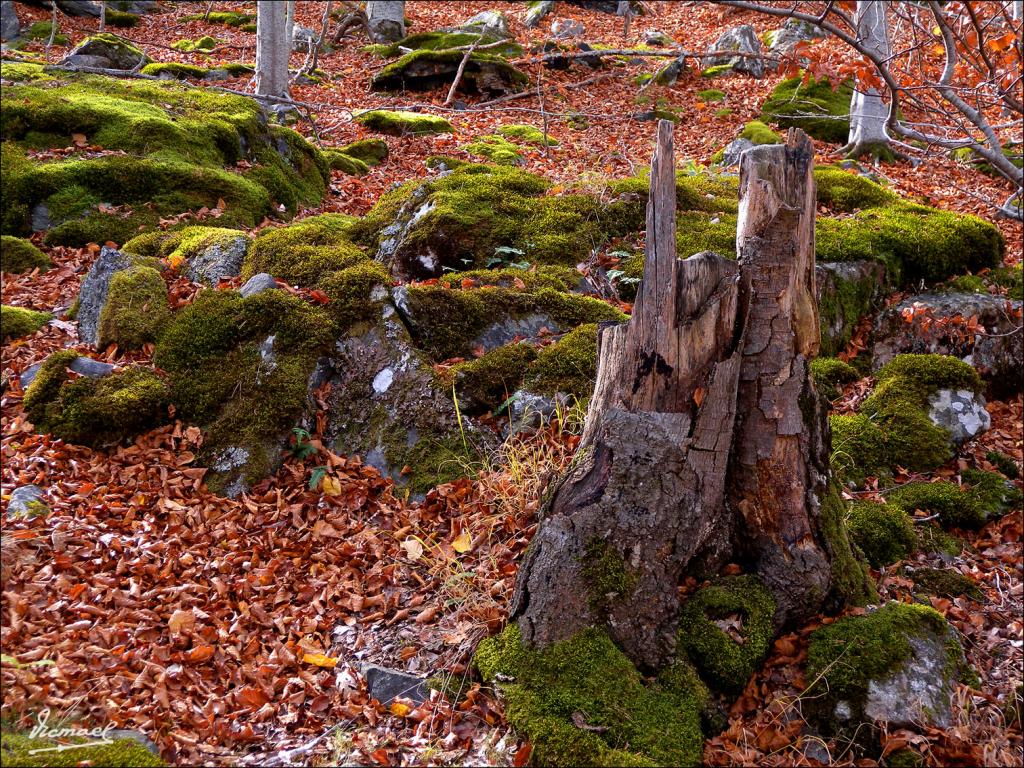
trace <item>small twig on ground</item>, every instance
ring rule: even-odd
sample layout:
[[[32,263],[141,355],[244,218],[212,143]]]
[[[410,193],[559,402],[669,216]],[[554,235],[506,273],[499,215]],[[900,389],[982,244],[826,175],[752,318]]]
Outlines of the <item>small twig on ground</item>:
[[[453,101],[455,96],[456,90],[460,83],[465,70],[465,68],[482,36],[481,34],[476,41],[468,47],[457,69],[456,73],[445,100],[442,106],[449,106]]]

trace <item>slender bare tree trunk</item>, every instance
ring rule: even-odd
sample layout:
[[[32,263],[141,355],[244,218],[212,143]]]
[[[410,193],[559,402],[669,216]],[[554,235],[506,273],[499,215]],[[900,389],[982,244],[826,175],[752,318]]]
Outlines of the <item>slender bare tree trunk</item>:
[[[101,0],[100,5],[100,10],[98,31],[101,33],[105,32],[106,16],[107,4],[106,0]]]
[[[776,625],[816,612],[834,591],[833,563],[851,563],[851,592],[865,592],[864,576],[830,504],[829,437],[824,406],[809,375],[808,360],[818,352],[819,334],[814,287],[814,215],[813,146],[802,132],[790,131],[785,144],[754,148],[742,158],[738,264],[708,251],[680,261],[675,254],[675,171],[672,159],[672,123],[661,120],[651,177],[644,276],[630,322],[600,330],[597,382],[574,467],[556,486],[543,510],[541,523],[520,570],[511,610],[526,644],[540,647],[572,636],[588,626],[602,626],[639,667],[660,668],[674,655],[679,583],[683,575],[712,576],[732,557],[747,564],[777,596]]]
[[[867,88],[863,90],[855,89],[851,98],[849,139],[845,150],[850,156],[858,157],[868,153],[876,157],[891,153],[890,142],[886,127],[889,109],[876,88]],[[881,58],[887,59],[891,54],[885,3],[883,0],[867,0],[857,3],[856,9],[857,37],[864,45]]]
[[[297,0],[286,0],[286,15],[287,39],[289,42],[289,49],[290,51],[294,40],[295,13]]]
[[[377,43],[384,43],[395,42],[405,37],[405,27],[404,20],[405,4],[404,0],[368,0],[366,8],[367,20],[371,39]]]
[[[289,92],[288,79],[288,65],[292,42],[288,36],[287,21],[288,3],[271,0],[258,0],[257,10],[256,94],[266,96],[287,97]]]
[[[1013,20],[1018,21],[1024,18],[1024,0],[1013,0],[1010,4],[1010,15]]]

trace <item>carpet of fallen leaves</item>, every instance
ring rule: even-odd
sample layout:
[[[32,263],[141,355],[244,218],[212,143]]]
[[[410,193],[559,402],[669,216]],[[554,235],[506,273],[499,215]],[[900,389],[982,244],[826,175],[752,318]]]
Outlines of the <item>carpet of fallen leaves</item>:
[[[577,442],[572,425],[554,423],[532,438],[512,443],[471,481],[442,486],[415,504],[356,458],[336,456],[322,446],[306,460],[290,459],[278,474],[234,502],[208,493],[193,455],[202,437],[195,427],[177,422],[112,451],[95,451],[35,434],[23,415],[16,375],[57,348],[80,346],[74,324],[57,319],[34,335],[2,347],[2,369],[12,380],[0,419],[3,494],[29,482],[44,486],[51,515],[2,524],[3,625],[0,646],[19,663],[2,665],[3,716],[26,725],[43,705],[69,719],[141,729],[156,742],[166,760],[178,764],[524,764],[530,750],[504,726],[500,702],[472,681],[466,662],[479,639],[502,626],[521,553],[534,532],[539,494],[552,475],[568,463]],[[392,156],[363,178],[334,175],[332,194],[317,210],[363,214],[391,185],[425,173],[423,160],[434,153],[467,157],[457,146],[510,121],[546,125],[560,147],[527,150],[526,167],[569,187],[603,176],[635,173],[649,161],[652,124],[629,118],[637,110],[635,77],[659,66],[650,58],[593,71],[579,65],[560,72],[522,64],[545,93],[476,110],[445,111],[457,129],[453,136],[387,138]],[[937,765],[1022,765],[1020,725],[1008,729],[1001,711],[1022,674],[1022,515],[1017,512],[966,536],[971,546],[951,561],[922,555],[877,574],[883,599],[912,600],[907,567],[952,566],[979,583],[984,600],[934,598],[932,604],[958,628],[983,685],[979,691],[958,688],[952,728],[885,734],[886,753],[909,746]],[[705,746],[708,764],[808,765],[856,762],[847,745],[812,736],[802,718],[803,664],[812,624],[778,638],[768,662],[731,709],[729,727]],[[371,135],[350,120],[353,109],[415,106],[437,111],[446,94],[370,94],[368,81],[384,62],[359,50],[366,40],[350,39],[320,61],[332,80],[292,91],[315,118],[296,127],[329,147]],[[703,163],[750,119],[779,77],[703,80],[692,75],[657,93],[684,116],[676,136],[677,155]],[[589,44],[636,47],[646,29],[662,29],[688,50],[702,51],[730,26],[751,22],[759,33],[775,25],[748,13],[726,13],[711,3],[651,2],[652,16],[637,18],[625,42],[620,19],[560,5],[556,16],[582,22]],[[207,4],[181,3],[124,33],[159,61],[251,61],[256,53],[254,35],[181,18]],[[1005,198],[1005,185],[942,156],[918,165],[902,162],[877,169],[900,193],[937,205],[990,218],[990,201]],[[99,247],[46,249],[57,266],[44,275],[4,276],[2,303],[51,311],[69,306]],[[368,661],[444,677],[467,688],[456,705],[437,694],[421,706],[399,700],[388,708],[370,699],[358,667]],[[1024,403],[1020,397],[989,403],[994,428],[964,448],[960,458],[933,475],[953,478],[966,465],[988,468],[984,453],[998,448],[1021,465]],[[524,29],[520,3],[475,2],[408,2],[414,32],[454,24],[488,7],[504,10],[519,42],[543,41],[552,16],[537,30]],[[171,40],[212,34],[223,43],[211,56],[173,51]],[[717,118],[695,95],[707,86],[725,90],[731,114]],[[61,19],[74,44],[95,28],[95,20]],[[323,4],[299,3],[298,22],[317,30]],[[1014,259],[1019,259],[1021,224],[999,220]],[[871,385],[867,379],[849,386],[836,408],[851,408]],[[196,287],[181,279],[170,287],[175,305],[190,302]],[[324,466],[330,481],[311,491],[306,482],[313,467]],[[127,356],[111,348],[104,356],[119,363],[150,358],[151,349]],[[23,22],[48,19],[47,11],[18,6]],[[826,42],[820,53],[841,65],[845,52]],[[569,128],[569,113],[586,115],[587,129]],[[829,161],[836,147],[818,144],[820,160]],[[216,2],[214,10],[237,10],[242,4]],[[237,78],[226,86],[243,90],[251,84]]]

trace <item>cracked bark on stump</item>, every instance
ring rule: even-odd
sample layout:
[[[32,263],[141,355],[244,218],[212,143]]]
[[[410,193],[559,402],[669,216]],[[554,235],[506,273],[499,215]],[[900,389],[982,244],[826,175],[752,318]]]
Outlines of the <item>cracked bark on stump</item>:
[[[803,132],[790,130],[786,145],[763,146],[747,153],[742,160],[738,263],[708,252],[677,261],[675,249],[675,180],[671,122],[660,121],[651,174],[644,276],[630,321],[600,329],[598,377],[580,447],[571,470],[557,483],[542,511],[540,526],[521,566],[511,609],[526,644],[542,647],[601,625],[639,667],[662,668],[674,656],[679,582],[685,574],[710,575],[735,557],[760,575],[779,600],[778,623],[818,610],[830,589],[831,550],[820,532],[820,500],[828,488],[828,430],[824,407],[812,384],[807,366],[819,343],[814,287],[814,215],[813,148]]]

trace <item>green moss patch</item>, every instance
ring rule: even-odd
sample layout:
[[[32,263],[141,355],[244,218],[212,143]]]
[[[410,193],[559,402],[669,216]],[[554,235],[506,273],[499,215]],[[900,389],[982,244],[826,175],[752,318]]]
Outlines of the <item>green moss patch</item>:
[[[84,377],[69,379],[67,367],[78,354],[72,351],[54,353],[45,362],[25,394],[24,406],[36,428],[68,442],[98,447],[116,444],[151,428],[167,420],[168,390],[166,382],[152,370],[139,367],[127,368],[100,379]]]
[[[473,142],[460,146],[460,148],[472,155],[483,158],[495,164],[509,166],[521,164],[524,158],[517,146],[498,135],[485,135],[479,137]]]
[[[190,39],[181,39],[171,44],[171,48],[185,52],[208,52],[213,50],[219,44],[218,40],[210,36],[204,36],[194,40]]]
[[[58,741],[41,738],[32,738],[24,734],[4,732],[0,738],[0,750],[3,756],[3,764],[9,768],[75,768],[83,764],[103,768],[157,768],[166,764],[134,738],[116,739],[112,743],[91,745],[84,739],[66,739]],[[83,746],[60,750],[53,748],[73,744],[82,744]],[[46,750],[34,754],[35,750]]]
[[[881,186],[853,172],[835,166],[822,166],[814,168],[814,176],[817,193],[817,201],[834,212],[840,213],[894,204],[899,198],[893,193]]]
[[[934,482],[913,482],[891,491],[886,497],[888,501],[895,503],[907,510],[918,510],[929,515],[938,515],[943,526],[963,528],[979,528],[985,521],[985,511],[979,497],[949,481],[939,480]]]
[[[247,249],[250,239],[248,235],[238,230],[220,227],[188,226],[175,230],[157,230],[139,235],[125,243],[121,250],[126,253],[140,256],[166,260],[172,268],[178,268],[207,249],[216,246],[229,247],[241,239]]]
[[[27,240],[3,234],[0,238],[0,271],[10,273],[22,273],[37,269],[44,273],[52,265],[48,256]]]
[[[852,84],[848,81],[834,88],[827,77],[816,81],[811,75],[807,80],[802,76],[795,76],[780,83],[762,106],[761,120],[767,123],[773,123],[782,128],[796,127],[803,129],[810,137],[833,143],[845,144],[849,133],[849,110],[852,97]]]
[[[891,504],[886,504],[866,501],[852,503],[848,514],[847,525],[853,540],[861,550],[873,568],[880,568],[906,558],[916,547],[916,537],[911,519],[901,507]]]
[[[740,138],[747,139],[756,145],[777,144],[783,141],[781,136],[772,130],[761,121],[756,120],[747,123],[743,130],[740,134]]]
[[[544,146],[545,144],[550,147],[558,146],[558,141],[549,136],[546,138],[543,131],[535,126],[522,124],[513,124],[500,127],[497,132],[502,136],[524,143]]]
[[[2,336],[4,340],[20,338],[32,334],[41,328],[52,318],[51,314],[2,304],[0,308],[0,328],[2,328]]]
[[[352,157],[341,151],[335,150],[325,150],[324,154],[327,162],[332,170],[337,170],[349,175],[363,175],[369,172],[369,166],[361,160]]]
[[[857,381],[860,377],[857,371],[848,363],[833,357],[820,357],[811,361],[810,366],[811,374],[819,391],[829,400],[833,400],[837,398],[843,385]]]
[[[1022,492],[1016,485],[1008,481],[1000,473],[971,469],[966,469],[961,472],[962,481],[969,487],[969,492],[978,499],[986,520],[994,519],[1010,512],[1020,510],[1022,503]]]
[[[27,233],[33,209],[42,204],[53,223],[46,241],[73,245],[110,240],[121,243],[136,235],[141,227],[155,228],[161,218],[199,209],[221,207],[221,225],[252,227],[266,216],[280,216],[278,206],[284,206],[285,214],[295,211],[301,203],[316,204],[325,192],[330,172],[319,151],[290,129],[268,125],[259,104],[248,98],[161,82],[120,80],[89,75],[65,75],[58,86],[49,81],[4,85],[0,116],[0,132],[3,138],[3,191],[5,199],[18,201],[3,211],[3,233]],[[112,152],[96,157],[71,156],[41,163],[27,159],[24,148],[64,147],[77,132],[86,136],[89,144]]]
[[[989,451],[986,455],[986,460],[995,466],[1006,477],[1012,479],[1016,479],[1020,474],[1016,463],[1012,457],[999,451]]]
[[[830,415],[829,420],[832,439],[831,467],[841,478],[859,483],[863,481],[866,475],[873,475],[888,470],[889,465],[885,434],[871,418],[864,414]]]
[[[525,384],[530,391],[549,396],[559,393],[566,393],[584,402],[592,393],[597,372],[597,324],[587,323],[572,330],[555,343],[542,349],[536,361],[527,374]]]
[[[353,118],[359,124],[370,129],[396,136],[450,133],[454,131],[452,125],[444,118],[433,115],[415,112],[379,110],[371,110],[356,114]]]
[[[367,46],[370,51],[385,58],[390,58],[401,55],[405,51],[445,51],[455,48],[466,47],[475,43],[479,45],[490,45],[500,42],[499,38],[489,35],[483,35],[474,32],[457,30],[451,31],[439,30],[412,34],[393,44],[387,45],[382,44]],[[505,57],[517,57],[522,55],[523,48],[513,41],[509,40],[505,44],[485,49],[487,53]],[[464,55],[465,51],[459,51],[459,55]]]
[[[699,91],[696,95],[699,101],[708,103],[725,101],[726,95],[723,91],[716,89],[707,89]]]
[[[378,165],[388,158],[389,152],[388,145],[383,139],[375,138],[369,138],[356,141],[341,147],[339,151],[347,156],[360,161],[369,167]]]
[[[506,699],[506,715],[510,724],[534,744],[534,760],[541,765],[564,766],[588,765],[601,766],[690,766],[701,764],[703,737],[700,730],[700,713],[708,696],[705,688],[684,662],[666,671],[649,684],[607,636],[596,629],[588,629],[573,638],[539,651],[523,647],[518,629],[511,625],[501,634],[481,642],[474,660],[485,680],[498,686]],[[592,730],[584,730],[573,723],[581,718]]]
[[[167,287],[158,271],[152,267],[136,266],[115,273],[111,279],[106,301],[100,314],[98,332],[98,348],[102,349],[111,344],[117,344],[120,350],[133,350],[155,341],[170,318]]]
[[[218,25],[236,27],[241,27],[251,22],[255,22],[255,16],[235,11],[212,11],[208,14],[194,14],[183,18],[187,21],[204,21],[211,24]]]
[[[521,343],[512,343],[492,350],[476,360],[459,363],[450,370],[449,375],[454,385],[461,409],[470,414],[492,410],[504,402],[518,389],[529,366],[538,356],[532,345]]]
[[[30,25],[23,35],[26,39],[44,42],[49,41],[53,28],[51,21],[38,21]],[[58,23],[56,33],[53,38],[54,45],[61,46],[65,46],[69,45],[69,39],[67,35],[60,33],[60,27]]]
[[[161,62],[148,64],[141,70],[141,74],[159,77],[166,74],[177,79],[185,79],[189,78],[198,79],[202,79],[208,74],[209,70],[203,67],[177,62]]]
[[[366,258],[365,253],[348,238],[354,218],[341,214],[325,214],[308,218],[286,227],[262,230],[252,244],[243,263],[242,278],[247,279],[258,273],[265,272],[294,284],[313,285],[328,273],[352,266]]]
[[[983,592],[975,581],[957,571],[947,569],[925,568],[920,568],[913,571],[911,576],[915,589],[926,594],[952,598],[966,596],[979,601],[983,599]]]
[[[776,603],[768,589],[755,576],[735,576],[723,578],[699,591],[686,601],[680,615],[678,641],[680,650],[684,650],[705,679],[716,689],[738,694],[766,656],[773,638],[772,621]]]

